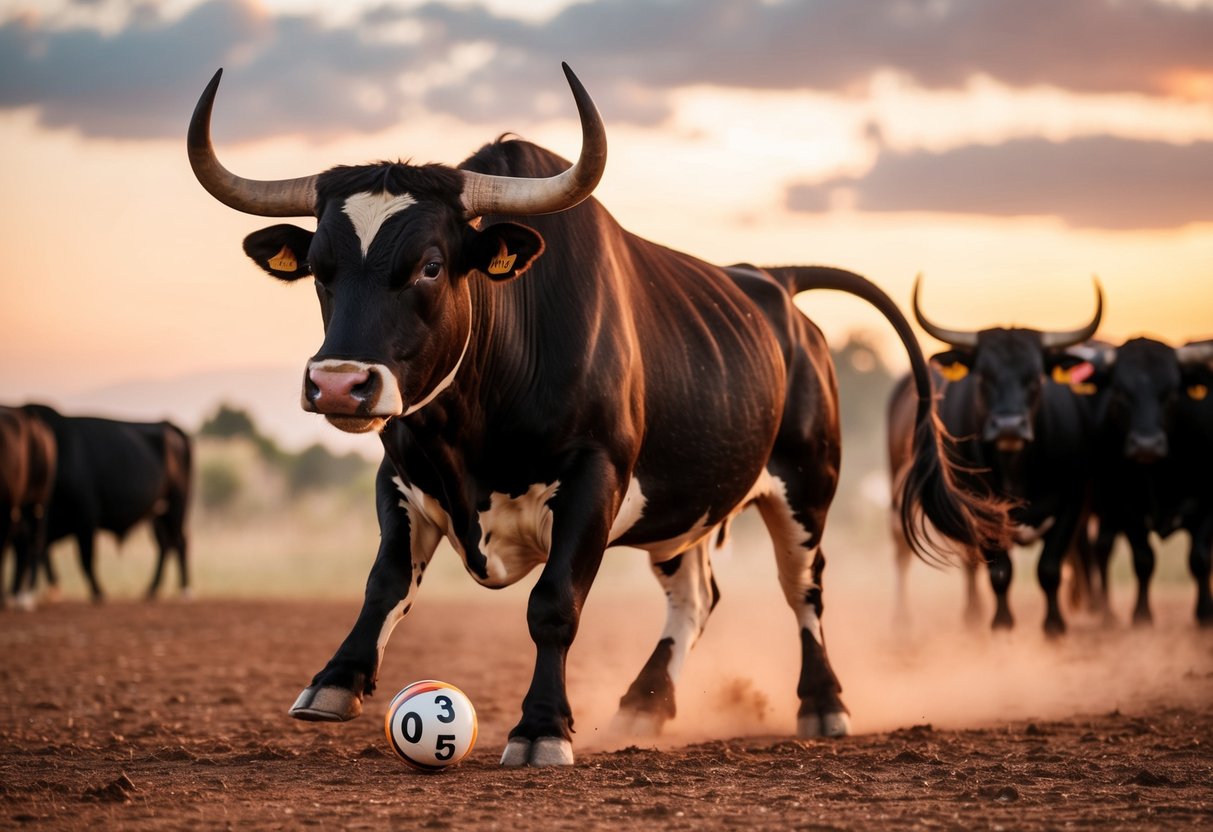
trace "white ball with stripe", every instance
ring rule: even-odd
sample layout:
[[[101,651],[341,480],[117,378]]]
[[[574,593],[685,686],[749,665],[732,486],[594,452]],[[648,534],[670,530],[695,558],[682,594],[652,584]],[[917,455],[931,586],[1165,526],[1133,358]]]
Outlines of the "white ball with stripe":
[[[397,693],[389,705],[385,717],[385,730],[389,743],[396,754],[408,764],[421,770],[435,771],[458,763],[470,753],[476,741],[478,725],[475,709],[470,700],[459,688],[438,680],[422,680],[410,684]]]

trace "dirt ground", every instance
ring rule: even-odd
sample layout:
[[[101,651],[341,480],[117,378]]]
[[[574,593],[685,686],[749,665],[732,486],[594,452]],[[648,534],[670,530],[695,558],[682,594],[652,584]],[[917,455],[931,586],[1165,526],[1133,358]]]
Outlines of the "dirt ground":
[[[1213,638],[1192,626],[1185,601],[1148,636],[1073,628],[1068,646],[1051,648],[1029,623],[1016,632],[1023,649],[979,638],[932,653],[883,641],[863,657],[844,636],[830,646],[851,697],[857,735],[839,740],[794,740],[784,733],[794,724],[794,662],[758,667],[753,630],[725,621],[735,632],[703,648],[702,669],[683,680],[679,716],[664,742],[607,738],[605,721],[660,628],[659,607],[621,616],[628,603],[611,598],[588,610],[568,670],[578,729],[576,766],[559,770],[505,770],[496,764],[529,677],[531,656],[519,597],[488,601],[436,597],[396,630],[379,689],[361,718],[343,726],[296,722],[285,715],[296,695],[342,639],[357,610],[357,601],[245,601],[62,603],[28,614],[0,612],[0,828],[62,830],[370,828],[557,830],[752,828],[826,830],[920,827],[950,829],[1213,829]],[[381,724],[390,693],[417,678],[446,678],[467,691],[479,710],[480,740],[467,761],[437,775],[414,773],[390,754]],[[1015,690],[1011,679],[1063,669],[1062,698],[1033,699],[1039,679]],[[970,667],[971,676],[948,676],[945,667],[965,664],[961,648],[988,654]],[[1136,675],[1132,669],[1147,649],[1171,658]],[[1003,700],[981,686],[1002,670]],[[735,603],[737,618],[755,614]],[[795,645],[791,631],[779,647]]]

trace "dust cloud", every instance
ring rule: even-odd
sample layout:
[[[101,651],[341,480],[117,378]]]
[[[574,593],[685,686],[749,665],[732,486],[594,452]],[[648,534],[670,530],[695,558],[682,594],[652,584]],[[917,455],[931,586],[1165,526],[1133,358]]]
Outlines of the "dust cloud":
[[[852,733],[872,733],[928,724],[936,728],[986,727],[1014,720],[1045,720],[1136,709],[1160,703],[1206,705],[1213,696],[1213,633],[1198,630],[1193,615],[1195,591],[1190,580],[1161,581],[1153,593],[1154,627],[1132,629],[1127,621],[1136,588],[1127,580],[1112,588],[1117,622],[1110,627],[1090,612],[1069,609],[1062,603],[1069,629],[1064,639],[1050,640],[1043,635],[1044,601],[1035,581],[1035,551],[1017,552],[1010,604],[1017,621],[1013,632],[991,633],[986,623],[971,630],[962,623],[963,579],[959,569],[935,569],[916,562],[909,577],[910,626],[896,628],[892,616],[893,574],[891,546],[878,538],[853,546],[828,539],[824,618],[827,648],[852,717]],[[677,692],[678,714],[658,739],[613,736],[609,724],[621,696],[655,645],[664,621],[664,599],[641,552],[611,551],[584,614],[578,639],[570,656],[569,683],[577,725],[576,745],[590,749],[665,746],[740,736],[791,736],[795,733],[800,647],[795,619],[779,591],[770,548],[760,534],[742,534],[714,561],[722,598],[685,667]],[[979,577],[985,597],[985,623],[993,613],[993,601],[983,572]]]

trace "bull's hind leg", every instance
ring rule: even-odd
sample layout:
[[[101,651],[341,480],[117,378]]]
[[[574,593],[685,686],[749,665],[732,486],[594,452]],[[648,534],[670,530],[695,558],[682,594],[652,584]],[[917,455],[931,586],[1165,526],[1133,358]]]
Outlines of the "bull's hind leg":
[[[797,732],[800,737],[843,736],[849,732],[849,713],[841,699],[841,686],[829,662],[825,645],[823,625],[822,575],[825,563],[820,543],[832,487],[824,494],[813,495],[796,482],[786,483],[772,476],[772,488],[756,502],[773,541],[781,588],[799,623],[802,661],[797,691],[800,701],[798,713]]]
[[[660,639],[648,660],[621,700],[619,709],[612,723],[612,731],[625,735],[644,736],[660,734],[664,723],[676,716],[675,687],[687,655],[703,631],[709,616],[719,599],[719,592],[711,569],[710,548],[718,533],[714,532],[697,545],[671,559],[652,563],[652,569],[667,598],[667,618]]]

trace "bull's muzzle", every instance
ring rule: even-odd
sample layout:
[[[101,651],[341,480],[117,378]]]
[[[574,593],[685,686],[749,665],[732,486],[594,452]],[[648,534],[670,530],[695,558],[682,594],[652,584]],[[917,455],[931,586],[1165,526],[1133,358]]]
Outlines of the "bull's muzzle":
[[[993,442],[1000,451],[1015,452],[1021,450],[1027,442],[1031,442],[1034,438],[1034,432],[1030,418],[1026,414],[1017,413],[1013,414],[991,414],[987,420],[983,432],[983,439],[988,442]]]
[[[1168,455],[1169,449],[1167,435],[1160,431],[1154,433],[1146,434],[1135,432],[1130,432],[1126,439],[1125,450],[1126,457],[1138,463],[1149,464],[1164,458]]]
[[[351,361],[319,360],[309,364],[304,380],[301,404],[304,410],[325,415],[328,420],[340,429],[351,432],[363,432],[382,429],[387,419],[402,413],[401,398],[394,377],[384,365]]]

